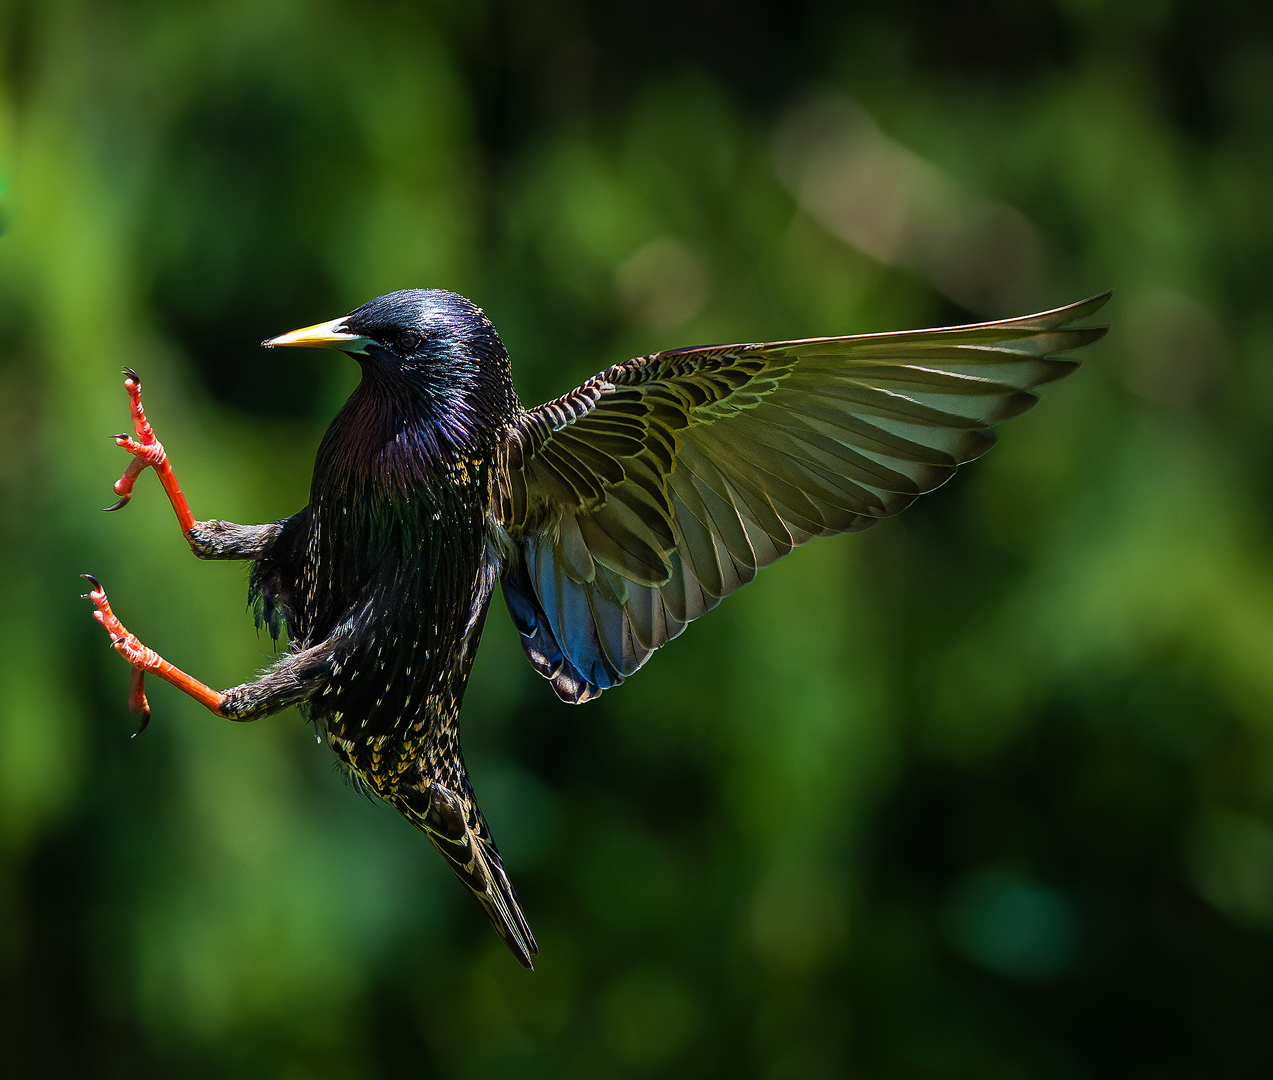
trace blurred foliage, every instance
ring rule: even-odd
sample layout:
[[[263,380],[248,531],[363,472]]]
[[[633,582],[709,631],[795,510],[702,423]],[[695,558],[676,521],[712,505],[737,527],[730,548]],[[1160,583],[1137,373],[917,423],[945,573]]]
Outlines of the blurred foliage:
[[[0,418],[0,555],[7,606],[0,635],[0,1024],[7,1075],[157,1077],[1264,1077],[1273,1069],[1273,356],[1273,21],[1265,4],[1158,0],[843,4],[347,3],[336,0],[215,0],[203,4],[9,0],[0,19]],[[518,969],[441,862],[396,814],[355,797],[294,713],[237,728],[156,685],[152,728],[131,742],[125,672],[77,597],[81,570],[100,574],[126,624],[214,686],[237,684],[270,656],[244,612],[244,569],[192,561],[152,480],[123,514],[99,516],[124,461],[107,436],[127,422],[119,367],[132,364],[197,515],[273,521],[304,504],[316,440],[357,376],[340,355],[259,353],[263,336],[334,316],[391,288],[450,287],[482,303],[509,344],[524,400],[543,401],[610,363],[660,347],[902,328],[1035,310],[1115,287],[1113,333],[984,459],[902,516],[860,536],[817,542],[778,564],[595,705],[567,708],[529,668],[497,603],[465,707],[466,745],[476,784],[544,952],[533,975]]]

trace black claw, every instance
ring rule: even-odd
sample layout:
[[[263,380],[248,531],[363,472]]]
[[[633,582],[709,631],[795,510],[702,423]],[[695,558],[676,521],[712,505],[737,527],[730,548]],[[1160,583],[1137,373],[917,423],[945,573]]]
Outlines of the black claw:
[[[146,729],[150,721],[150,712],[148,708],[143,714],[138,728],[129,738],[135,738]]]
[[[130,437],[128,433],[123,432],[110,436],[114,439],[126,439]]]
[[[91,574],[80,574],[82,578],[90,581],[94,587],[95,590],[101,591],[102,587],[99,581]]]
[[[131,495],[121,498],[117,503],[105,508],[101,508],[103,512],[111,512],[120,509],[129,502]]]
[[[129,367],[124,367],[121,372],[127,377],[138,383],[140,387],[140,379],[135,370]]]

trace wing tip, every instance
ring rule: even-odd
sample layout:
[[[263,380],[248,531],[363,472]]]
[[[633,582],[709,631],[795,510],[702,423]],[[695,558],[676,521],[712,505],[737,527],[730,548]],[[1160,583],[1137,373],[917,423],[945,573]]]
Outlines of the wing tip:
[[[1070,304],[1014,319],[1002,320],[1003,324],[1021,326],[1025,328],[1050,329],[1058,329],[1095,314],[1110,300],[1114,292],[1112,288],[1087,298]],[[1083,345],[1095,340],[1109,330],[1107,326],[1070,328],[1074,330],[1083,330],[1096,331],[1096,336],[1083,343]]]

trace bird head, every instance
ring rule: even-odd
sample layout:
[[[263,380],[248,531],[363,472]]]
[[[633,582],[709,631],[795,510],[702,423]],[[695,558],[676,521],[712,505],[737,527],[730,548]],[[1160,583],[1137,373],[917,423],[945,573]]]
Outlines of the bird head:
[[[477,305],[456,293],[435,289],[408,289],[381,296],[336,319],[280,335],[262,342],[267,347],[315,347],[344,351],[360,363],[368,391],[381,402],[381,410],[398,412],[397,422],[429,425],[454,434],[463,443],[508,419],[518,410],[508,354],[492,323]]]
[[[387,294],[366,303],[344,316],[274,337],[261,343],[267,347],[312,347],[342,350],[365,364],[406,373],[446,370],[459,376],[466,367],[508,367],[508,355],[491,322],[475,304],[456,293],[435,289],[410,289]]]

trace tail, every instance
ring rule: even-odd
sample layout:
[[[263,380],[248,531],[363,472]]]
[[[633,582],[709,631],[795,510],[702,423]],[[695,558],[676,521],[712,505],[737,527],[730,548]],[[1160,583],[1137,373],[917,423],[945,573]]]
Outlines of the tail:
[[[399,786],[394,804],[414,824],[421,829],[482,906],[496,931],[519,962],[528,969],[533,969],[532,956],[538,953],[538,947],[503,867],[501,858],[484,819],[466,782],[461,795],[431,780],[416,787]]]

